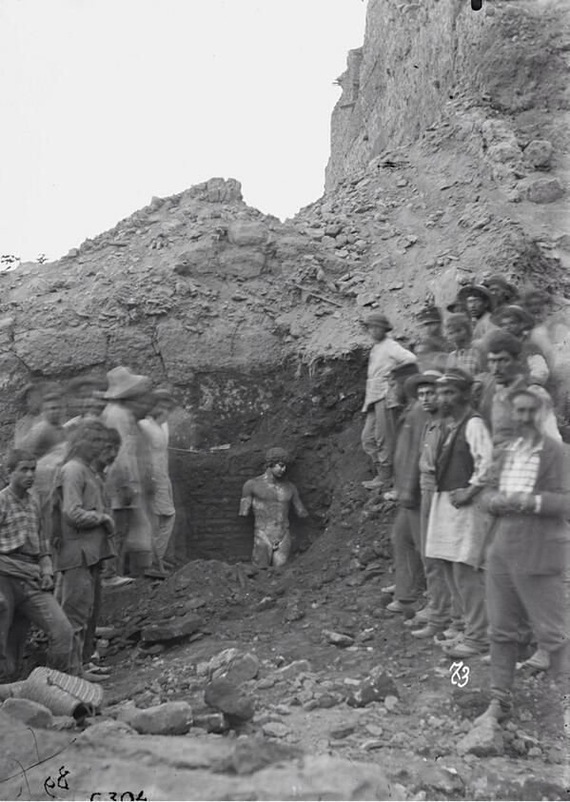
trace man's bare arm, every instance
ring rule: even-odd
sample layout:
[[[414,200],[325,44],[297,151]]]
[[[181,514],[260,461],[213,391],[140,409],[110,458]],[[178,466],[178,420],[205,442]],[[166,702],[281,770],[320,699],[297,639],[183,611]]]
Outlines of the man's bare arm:
[[[293,486],[293,492],[292,501],[294,509],[298,517],[303,518],[309,517],[309,514],[302,502],[298,491],[296,487],[297,486]]]
[[[242,491],[239,510],[239,515],[245,517],[249,514],[252,507],[253,499],[253,484],[251,480],[248,480],[244,485]]]

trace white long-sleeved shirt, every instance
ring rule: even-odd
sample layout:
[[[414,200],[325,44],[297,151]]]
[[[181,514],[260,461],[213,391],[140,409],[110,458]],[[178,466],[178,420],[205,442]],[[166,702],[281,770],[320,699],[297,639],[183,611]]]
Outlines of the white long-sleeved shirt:
[[[371,349],[369,357],[365,399],[363,411],[367,411],[370,406],[376,402],[385,398],[388,386],[388,381],[391,371],[395,368],[404,364],[414,363],[418,360],[414,354],[391,338],[387,336],[384,340],[375,344]]]

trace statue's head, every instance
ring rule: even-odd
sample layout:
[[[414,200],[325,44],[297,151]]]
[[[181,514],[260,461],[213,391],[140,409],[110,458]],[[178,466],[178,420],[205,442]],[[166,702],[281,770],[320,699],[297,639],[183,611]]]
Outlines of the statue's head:
[[[281,478],[286,473],[287,467],[291,460],[289,453],[285,449],[278,447],[273,447],[266,452],[265,459],[265,467],[271,471],[275,478]]]

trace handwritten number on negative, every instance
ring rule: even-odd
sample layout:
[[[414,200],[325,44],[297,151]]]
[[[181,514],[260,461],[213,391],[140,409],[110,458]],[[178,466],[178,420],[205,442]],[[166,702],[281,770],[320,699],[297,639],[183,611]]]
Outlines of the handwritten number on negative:
[[[117,792],[111,791],[113,792],[108,792],[108,796],[111,802],[149,802],[144,791],[139,791],[136,797],[133,792],[127,791],[120,794]],[[103,793],[99,792],[93,792],[90,797],[91,802],[98,802],[103,799]]]
[[[469,667],[464,665],[463,661],[453,662],[449,670],[451,673],[451,681],[452,685],[456,685],[461,688],[468,684],[470,671]]]
[[[59,770],[59,775],[57,778],[57,782],[53,780],[51,776],[47,777],[44,783],[44,789],[47,795],[52,798],[56,798],[55,794],[50,792],[57,787],[64,790],[69,790],[69,786],[66,778],[71,773],[66,770],[65,766],[61,766]]]

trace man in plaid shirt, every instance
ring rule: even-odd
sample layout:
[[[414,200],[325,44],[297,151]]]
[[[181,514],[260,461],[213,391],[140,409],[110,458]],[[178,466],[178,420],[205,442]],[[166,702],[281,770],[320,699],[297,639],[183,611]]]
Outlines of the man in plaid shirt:
[[[509,398],[511,413],[516,432],[499,450],[491,483],[493,489],[487,497],[487,507],[496,518],[495,536],[488,553],[486,579],[488,617],[490,625],[491,704],[480,719],[502,720],[510,713],[511,693],[519,645],[525,634],[520,624],[528,619],[541,649],[548,653],[550,669],[555,676],[564,673],[568,638],[567,631],[564,576],[569,536],[568,518],[570,514],[570,478],[563,445],[542,433],[537,424],[542,402],[542,396],[532,389],[518,387],[512,390]]]
[[[36,460],[32,453],[16,449],[8,455],[7,465],[9,484],[0,493],[0,672],[9,677],[17,671],[23,643],[22,632],[26,630],[29,622],[34,623],[48,635],[50,643],[50,665],[64,671],[68,670],[73,636],[72,627],[60,606],[50,592],[53,588],[53,573],[49,544],[42,531],[39,506],[30,493],[35,478]]]
[[[456,313],[448,315],[446,322],[446,338],[453,347],[447,358],[446,368],[459,368],[465,371],[473,377],[482,372],[486,367],[481,348],[472,342],[472,329],[471,322],[466,314]]]

